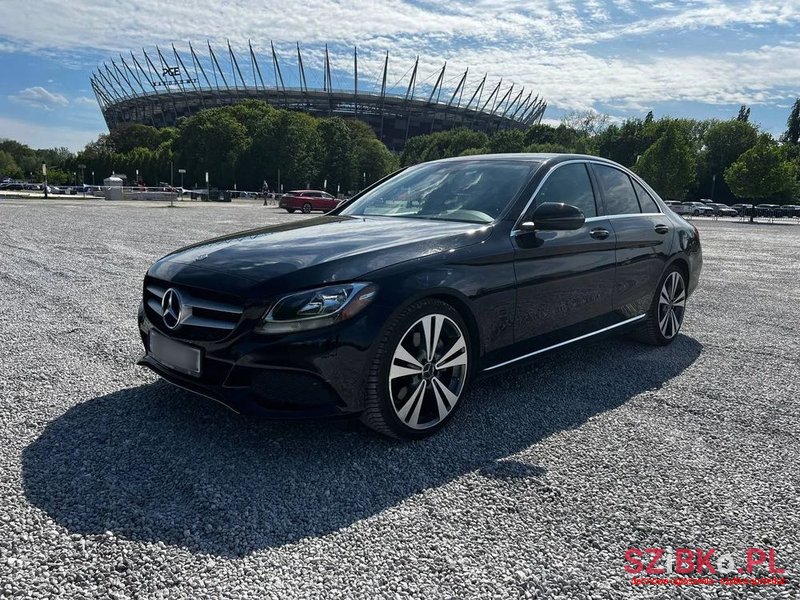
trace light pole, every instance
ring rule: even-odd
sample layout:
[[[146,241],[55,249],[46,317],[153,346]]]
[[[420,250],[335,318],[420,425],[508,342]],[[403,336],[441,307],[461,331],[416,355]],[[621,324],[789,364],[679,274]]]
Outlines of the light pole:
[[[135,171],[135,183],[138,188],[139,185],[139,171],[137,168]]]
[[[181,177],[181,195],[183,194],[184,184],[184,174],[186,173],[186,169],[180,168],[177,170]]]
[[[44,198],[47,199],[48,197],[47,170],[46,163],[42,162],[42,172],[44,180]]]
[[[81,171],[81,184],[84,200],[85,198],[86,191],[85,188],[85,176],[84,171],[86,167],[85,164],[81,164],[77,166]]]
[[[207,188],[207,201],[210,201],[210,193],[209,178],[209,174],[207,170],[205,173],[205,181]]]
[[[95,186],[95,172],[93,169],[92,174],[92,178],[93,184],[91,185]]]
[[[715,187],[717,174],[713,174],[712,179],[711,199],[713,203],[714,202],[715,194]]]

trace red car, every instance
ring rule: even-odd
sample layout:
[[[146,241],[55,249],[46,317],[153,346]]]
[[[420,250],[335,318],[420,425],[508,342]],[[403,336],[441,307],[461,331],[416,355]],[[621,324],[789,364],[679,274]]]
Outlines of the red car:
[[[290,213],[300,210],[304,213],[309,213],[313,211],[318,211],[327,212],[335,208],[339,204],[339,200],[326,192],[315,190],[295,190],[287,193],[280,198],[279,204],[279,208],[284,208]]]

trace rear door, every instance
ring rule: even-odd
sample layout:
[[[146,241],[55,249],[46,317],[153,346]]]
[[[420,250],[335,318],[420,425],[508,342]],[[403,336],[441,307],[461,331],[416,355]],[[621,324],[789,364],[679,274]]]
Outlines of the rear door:
[[[518,344],[517,353],[534,350],[601,328],[600,322],[612,312],[615,254],[615,237],[609,221],[598,213],[599,203],[585,161],[563,163],[554,167],[542,184],[533,202],[519,221],[531,220],[531,216],[536,207],[545,202],[559,202],[576,206],[582,210],[587,220],[581,229],[566,231],[541,231],[525,232],[516,229],[512,234],[514,247],[517,288],[517,305],[515,321],[515,340]]]
[[[616,272],[614,288],[614,308],[622,318],[632,318],[647,312],[668,259],[674,233],[671,221],[663,213],[649,192],[636,180],[623,171],[608,165],[593,163],[592,167],[604,204],[605,212],[616,235]]]
[[[320,193],[320,199],[318,200],[320,208],[326,211],[332,210],[338,205],[334,197],[327,193]]]

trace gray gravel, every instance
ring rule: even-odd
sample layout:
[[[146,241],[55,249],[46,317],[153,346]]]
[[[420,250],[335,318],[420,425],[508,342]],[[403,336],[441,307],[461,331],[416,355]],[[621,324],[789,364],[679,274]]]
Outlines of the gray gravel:
[[[0,206],[0,597],[225,598],[529,598],[717,597],[732,593],[720,587],[634,588],[622,567],[627,547],[715,547],[741,557],[748,546],[775,546],[790,585],[743,590],[762,597],[797,597],[800,559],[798,309],[800,302],[800,226],[699,221],[706,261],[701,288],[690,302],[683,335],[668,349],[653,349],[622,339],[554,352],[531,366],[475,386],[457,417],[441,435],[416,444],[378,438],[352,421],[277,423],[250,420],[163,383],[133,364],[140,351],[135,319],[142,273],[155,258],[184,243],[261,224],[303,218],[251,203],[165,207],[88,201],[2,200]]]

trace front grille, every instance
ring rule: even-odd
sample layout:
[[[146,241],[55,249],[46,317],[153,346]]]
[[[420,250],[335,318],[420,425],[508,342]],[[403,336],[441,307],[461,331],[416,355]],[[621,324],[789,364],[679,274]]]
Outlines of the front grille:
[[[220,294],[147,278],[144,287],[143,299],[148,318],[156,327],[174,337],[189,339],[210,341],[222,339],[232,332],[240,321],[244,308],[232,300]],[[181,309],[179,325],[171,330],[165,324],[162,309],[162,301],[165,293],[170,288],[175,290],[180,297]]]

